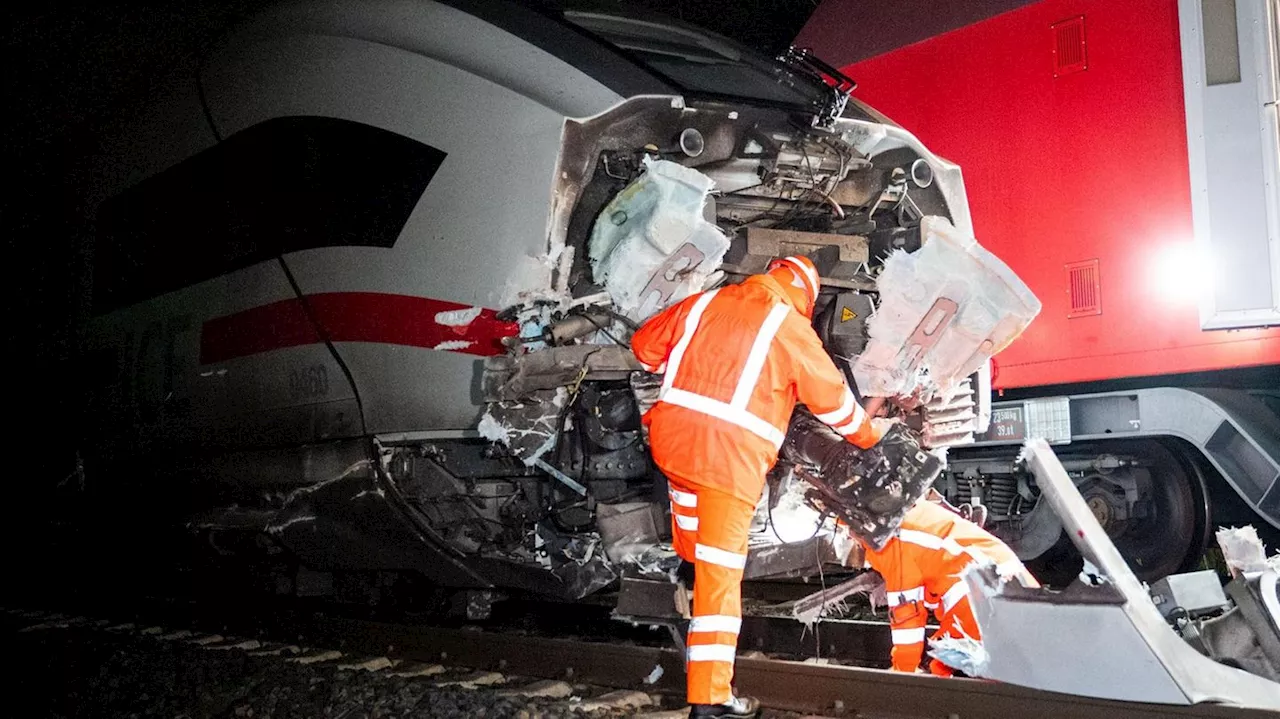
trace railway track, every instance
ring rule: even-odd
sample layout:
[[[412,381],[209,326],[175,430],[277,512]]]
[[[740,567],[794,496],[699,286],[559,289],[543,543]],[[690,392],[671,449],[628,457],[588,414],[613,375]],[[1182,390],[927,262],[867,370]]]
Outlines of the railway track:
[[[289,611],[211,628],[205,619],[184,626],[124,622],[30,612],[9,612],[7,626],[28,632],[78,628],[130,633],[197,644],[211,650],[225,649],[406,676],[448,674],[447,685],[472,689],[480,687],[534,696],[563,696],[569,686],[597,687],[594,698],[576,704],[574,711],[621,711],[676,716],[683,687],[682,659],[676,650],[657,646],[545,636],[518,632],[401,623]],[[747,654],[737,660],[737,684],[741,692],[759,697],[776,717],[782,712],[844,717],[919,719],[975,719],[1022,716],[1061,717],[1065,719],[1197,717],[1272,717],[1269,712],[1226,706],[1182,707],[1128,703],[1058,694],[985,681],[902,674],[830,663],[784,660]]]

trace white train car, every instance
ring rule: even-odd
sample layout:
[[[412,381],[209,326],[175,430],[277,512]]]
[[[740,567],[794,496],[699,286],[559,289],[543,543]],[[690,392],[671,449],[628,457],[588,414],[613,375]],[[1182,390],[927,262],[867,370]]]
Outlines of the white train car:
[[[862,321],[876,299],[875,271],[888,250],[919,247],[921,218],[941,215],[965,232],[970,226],[960,171],[849,95],[850,83],[800,51],[775,59],[693,28],[660,19],[587,11],[546,14],[504,2],[385,1],[283,5],[237,30],[122,128],[98,159],[86,205],[92,220],[92,315],[84,324],[87,458],[102,500],[136,509],[138,496],[176,496],[187,529],[219,550],[239,539],[286,550],[284,591],[328,592],[335,577],[360,575],[362,587],[405,572],[454,588],[510,587],[577,598],[611,583],[617,563],[590,549],[608,507],[647,501],[662,516],[662,478],[648,462],[629,385],[624,333],[647,310],[618,302],[619,290],[600,278],[597,218],[628,222],[613,203],[659,160],[715,182],[696,220],[714,225],[727,246],[723,256],[670,252],[654,290],[661,303],[762,268],[773,255],[836,246],[819,328],[835,353],[848,360],[866,341]],[[555,450],[532,461],[477,434],[487,406],[511,408],[512,373],[538,378],[519,358],[539,356],[553,370],[525,389],[572,388],[572,401],[556,410]],[[984,430],[987,395],[966,385],[932,418],[910,402],[892,398],[942,444]],[[566,322],[592,330],[554,334]]]

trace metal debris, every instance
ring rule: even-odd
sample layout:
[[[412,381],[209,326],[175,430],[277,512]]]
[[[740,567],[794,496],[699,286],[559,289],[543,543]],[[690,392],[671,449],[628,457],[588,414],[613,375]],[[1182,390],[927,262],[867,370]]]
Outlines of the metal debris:
[[[848,598],[857,594],[867,594],[874,597],[878,589],[883,591],[884,579],[876,572],[868,571],[837,585],[817,592],[794,602],[790,609],[790,613],[796,620],[806,624],[812,624],[838,607]]]
[[[983,676],[991,659],[982,643],[967,635],[961,627],[962,638],[942,637],[928,640],[928,656],[955,670],[962,672],[971,677]]]
[[[1023,587],[1019,581],[1002,579],[993,564],[971,567],[963,576],[989,659],[981,668],[980,676],[1039,689],[1107,699],[1172,704],[1225,703],[1280,710],[1280,686],[1261,677],[1218,663],[1198,652],[1169,627],[1141,582],[1134,575],[1081,496],[1067,472],[1044,440],[1031,440],[1024,446],[1022,457],[1035,477],[1043,499],[1061,519],[1065,531],[1090,565],[1087,577],[1108,579],[1096,585],[1078,581],[1061,591]]]
[[[1248,525],[1244,527],[1219,528],[1214,536],[1233,575],[1238,577],[1247,572],[1273,571],[1280,572],[1280,551],[1268,558],[1265,546],[1258,536],[1256,528]]]
[[[562,386],[554,389],[533,391],[520,400],[490,403],[477,428],[482,437],[502,444],[515,456],[522,460],[526,465],[533,466],[548,452],[555,448],[561,429],[561,415],[568,398],[568,390]]]

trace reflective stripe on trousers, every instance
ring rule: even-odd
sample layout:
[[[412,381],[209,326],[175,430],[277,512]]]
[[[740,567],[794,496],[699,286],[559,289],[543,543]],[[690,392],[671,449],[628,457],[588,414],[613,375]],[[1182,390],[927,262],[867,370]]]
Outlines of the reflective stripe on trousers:
[[[678,555],[695,565],[692,613],[687,639],[687,701],[698,704],[722,704],[731,698],[734,659],[741,622],[741,583],[747,556],[747,538],[754,507],[728,494],[708,489],[694,489],[673,484],[671,490],[673,543]]]

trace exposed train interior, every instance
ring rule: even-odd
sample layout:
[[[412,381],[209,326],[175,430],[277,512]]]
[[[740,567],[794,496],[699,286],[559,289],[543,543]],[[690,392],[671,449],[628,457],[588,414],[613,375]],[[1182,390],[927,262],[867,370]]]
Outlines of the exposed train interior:
[[[624,570],[661,574],[674,568],[675,556],[662,546],[669,533],[664,480],[650,462],[639,419],[641,405],[653,395],[626,344],[635,324],[681,296],[759,272],[775,257],[830,248],[815,325],[855,387],[853,360],[867,344],[867,321],[878,303],[877,278],[890,252],[919,250],[923,217],[950,214],[931,165],[909,142],[886,136],[882,126],[867,120],[807,124],[784,112],[713,103],[690,105],[657,98],[632,100],[603,117],[568,125],[552,229],[554,272],[551,286],[527,288],[500,316],[520,326],[520,335],[508,339],[509,353],[486,360],[480,384],[487,406],[476,438],[380,438],[382,465],[416,519],[458,557],[483,560],[483,576],[508,563],[522,568],[504,576],[525,578],[525,589],[580,598],[614,585]],[[937,446],[973,437],[979,409],[968,376],[944,393],[931,383],[924,367],[914,367],[910,388],[889,412],[929,431]],[[766,547],[814,537],[821,519],[778,482],[761,515],[755,542]],[[821,570],[808,544],[787,562],[760,565],[756,577],[801,577]],[[645,243],[624,244],[609,229],[624,225],[658,229]],[[823,562],[843,565],[848,544],[823,542]],[[288,502],[270,528],[286,545],[290,543]],[[631,255],[609,256],[621,246]]]

